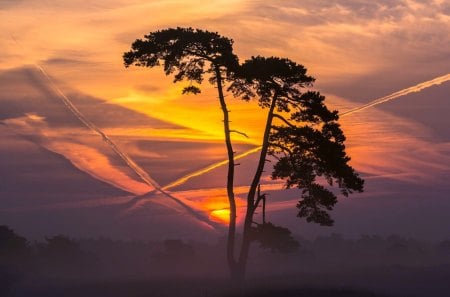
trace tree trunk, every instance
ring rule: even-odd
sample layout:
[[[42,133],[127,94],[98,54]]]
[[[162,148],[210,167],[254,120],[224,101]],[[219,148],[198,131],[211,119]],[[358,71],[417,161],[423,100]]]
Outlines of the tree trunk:
[[[255,196],[260,180],[261,176],[263,172],[269,146],[269,139],[272,123],[274,110],[276,105],[277,94],[275,93],[267,116],[266,125],[263,138],[263,142],[259,160],[257,168],[247,196],[247,208],[245,220],[244,225],[243,235],[243,239],[239,256],[239,259],[237,264],[239,272],[237,273],[244,279],[245,274],[249,251],[251,240],[251,229],[253,221],[253,216],[257,206],[255,202]]]
[[[215,70],[216,74],[218,92],[221,108],[223,113],[223,117],[225,140],[227,150],[228,158],[227,192],[230,209],[229,226],[227,240],[227,262],[230,269],[231,278],[235,279],[239,273],[238,272],[236,260],[234,255],[236,227],[236,206],[234,194],[234,171],[235,167],[234,160],[234,153],[231,141],[229,119],[229,112],[227,108],[223,93],[222,79],[220,70],[217,66]]]

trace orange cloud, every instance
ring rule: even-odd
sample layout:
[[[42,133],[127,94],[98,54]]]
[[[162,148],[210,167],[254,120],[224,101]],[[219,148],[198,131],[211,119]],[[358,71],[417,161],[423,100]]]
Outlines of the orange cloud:
[[[44,117],[34,114],[29,114],[23,117],[5,120],[3,122],[17,133],[31,137],[39,144],[47,149],[63,156],[71,162],[74,166],[98,179],[108,183],[120,189],[136,194],[143,194],[154,189],[143,182],[133,179],[126,174],[122,170],[111,164],[109,159],[97,149],[91,146],[84,145],[78,142],[68,139],[63,136],[65,133],[57,129],[50,129],[47,125]]]

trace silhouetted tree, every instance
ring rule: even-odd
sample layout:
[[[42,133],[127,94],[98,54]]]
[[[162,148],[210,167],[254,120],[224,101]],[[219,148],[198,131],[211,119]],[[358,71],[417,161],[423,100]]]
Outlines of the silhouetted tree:
[[[277,226],[270,222],[266,223],[258,224],[252,228],[250,239],[256,241],[260,243],[260,247],[267,249],[269,249],[273,252],[289,253],[297,250],[300,244],[292,237],[291,232],[288,228]]]
[[[28,241],[25,238],[18,235],[9,227],[4,225],[0,227],[0,296],[6,296],[14,283],[19,280],[22,275],[29,269],[32,256],[32,251]]]
[[[289,236],[285,229],[265,222],[259,227],[253,227],[255,211],[264,196],[256,193],[268,156],[277,160],[272,173],[272,178],[286,180],[286,188],[296,187],[302,190],[298,205],[298,217],[305,217],[308,222],[314,222],[324,225],[332,225],[333,221],[328,213],[337,201],[336,195],[322,181],[328,182],[328,186],[337,185],[342,194],[346,196],[354,191],[363,191],[363,181],[348,164],[350,158],[346,155],[344,143],[345,138],[338,124],[338,112],[328,110],[324,103],[324,97],[317,92],[309,91],[303,92],[304,88],[312,85],[314,79],[307,75],[304,67],[288,59],[255,57],[240,65],[232,49],[232,40],[212,32],[189,28],[178,28],[151,32],[144,40],[138,39],[132,45],[132,50],[124,54],[125,66],[133,65],[149,67],[159,66],[162,61],[166,75],[174,74],[174,82],[186,79],[192,82],[202,83],[205,73],[210,75],[209,81],[218,88],[219,100],[223,113],[225,140],[228,156],[227,192],[230,205],[230,219],[227,243],[227,258],[232,277],[237,280],[243,280],[251,241],[256,238],[263,238],[275,230]],[[235,258],[236,207],[233,188],[235,163],[230,135],[234,130],[230,129],[228,112],[223,91],[225,82],[231,83],[228,88],[235,96],[248,100],[256,97],[260,106],[268,109],[267,117],[258,164],[247,197],[247,204],[242,243],[239,256]],[[183,89],[183,93],[199,93],[200,89],[192,84]]]
[[[233,131],[230,127],[229,114],[224,95],[224,83],[230,80],[238,66],[238,58],[233,52],[233,41],[216,33],[192,28],[171,28],[146,34],[143,39],[137,39],[132,45],[132,49],[123,55],[125,66],[133,65],[147,67],[163,66],[166,75],[174,74],[174,82],[185,80],[199,84],[203,81],[205,73],[209,75],[209,82],[217,87],[219,100],[223,115],[223,122],[228,161],[227,192],[230,207],[229,228],[227,242],[227,260],[231,270],[235,270],[236,263],[234,254],[236,225],[236,206],[234,192],[234,173],[235,165],[233,148],[230,135]],[[191,93],[196,94],[200,93],[200,88],[191,84],[183,89],[183,93]]]
[[[247,196],[247,206],[244,227],[243,241],[238,263],[240,274],[244,274],[250,245],[254,214],[263,196],[256,197],[256,192],[269,155],[278,161],[273,166],[272,179],[284,179],[286,188],[296,187],[300,189],[302,194],[297,205],[299,217],[305,217],[307,221],[329,226],[334,223],[328,213],[338,201],[335,194],[322,183],[324,179],[329,186],[337,185],[343,195],[347,196],[354,191],[363,191],[363,181],[348,164],[350,158],[346,155],[344,143],[345,138],[338,124],[338,112],[328,110],[324,103],[325,97],[314,91],[302,91],[313,84],[314,78],[306,74],[306,68],[288,59],[273,57],[268,58],[257,56],[248,60],[240,67],[230,88],[234,94],[247,100],[256,97],[260,106],[268,110],[260,155],[256,171]]]
[[[38,253],[38,257],[41,262],[41,268],[47,273],[57,275],[65,274],[72,275],[76,275],[88,270],[97,263],[97,258],[93,255],[82,250],[76,241],[63,235],[56,235],[56,236],[45,238],[46,242],[37,245]]]
[[[15,262],[21,258],[23,258],[26,254],[30,253],[30,249],[28,241],[25,238],[18,235],[11,229],[7,226],[2,225],[4,226],[0,226],[0,255],[3,264],[6,261],[11,262]]]

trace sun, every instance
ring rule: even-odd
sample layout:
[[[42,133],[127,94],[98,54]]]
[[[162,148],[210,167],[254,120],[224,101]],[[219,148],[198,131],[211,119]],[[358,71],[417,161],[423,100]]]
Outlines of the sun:
[[[229,223],[230,216],[230,212],[229,208],[222,208],[224,209],[219,209],[211,210],[210,213],[210,219],[217,222],[227,224]]]
[[[230,210],[228,202],[228,199],[225,197],[216,197],[208,199],[207,199],[204,204],[204,209],[205,207],[209,214],[209,218],[214,221],[220,223],[225,224],[225,225],[229,223]]]
[[[213,198],[209,198],[204,201],[202,207],[204,209],[209,213],[209,219],[216,222],[226,225],[228,225],[230,220],[230,209],[228,199],[226,196],[216,196]],[[240,199],[236,197],[237,216],[240,217],[240,211],[243,203]]]

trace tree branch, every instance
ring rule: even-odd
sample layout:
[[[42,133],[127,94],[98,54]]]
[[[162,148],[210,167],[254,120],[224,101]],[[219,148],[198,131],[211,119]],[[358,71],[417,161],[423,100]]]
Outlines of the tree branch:
[[[254,209],[256,209],[259,205],[260,201],[266,197],[266,194],[261,194],[263,195],[259,195],[256,200],[254,205]]]
[[[242,135],[247,138],[249,138],[249,137],[246,133],[238,131],[239,130],[229,130],[230,134],[232,132]]]
[[[287,125],[292,128],[296,128],[296,126],[292,124],[286,119],[282,116],[278,114],[274,113],[273,116],[274,117],[279,119],[285,123]]]
[[[293,155],[292,149],[291,151],[289,148],[288,148],[279,144],[273,143],[270,142],[269,145],[272,146],[276,147],[280,149],[285,152],[287,152],[291,155]]]
[[[198,46],[194,44],[192,46],[196,48],[197,50],[198,51],[194,51],[187,48],[186,47],[183,51],[188,54],[194,56],[198,56],[210,62],[214,62],[212,60],[202,49],[198,48]]]

